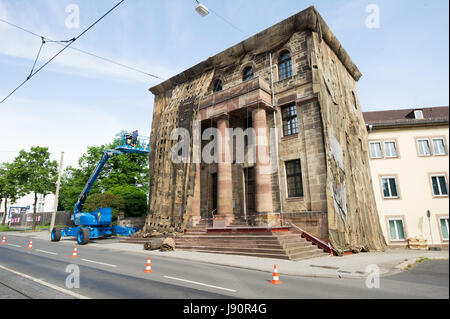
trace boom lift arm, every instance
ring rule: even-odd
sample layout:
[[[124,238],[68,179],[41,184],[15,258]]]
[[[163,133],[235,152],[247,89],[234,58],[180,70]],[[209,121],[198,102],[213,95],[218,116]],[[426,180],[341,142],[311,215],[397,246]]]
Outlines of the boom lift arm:
[[[106,150],[103,155],[102,158],[91,175],[89,179],[79,197],[75,205],[75,209],[74,214],[81,213],[88,195],[93,185],[97,179],[108,160],[117,155],[125,154],[125,152],[120,150]]]
[[[98,178],[101,172],[108,160],[117,155],[134,153],[137,154],[147,154],[150,152],[149,137],[138,136],[136,130],[132,135],[125,131],[117,134],[114,142],[115,146],[115,150],[106,150],[101,159],[94,170],[75,204],[73,218],[75,226],[62,229],[56,228],[52,229],[51,241],[58,241],[63,237],[71,237],[76,236],[78,243],[82,245],[87,244],[90,239],[115,235],[131,236],[137,231],[137,227],[131,228],[112,224],[112,208],[101,208],[97,211],[93,212],[83,212],[83,208],[89,193],[93,185]]]

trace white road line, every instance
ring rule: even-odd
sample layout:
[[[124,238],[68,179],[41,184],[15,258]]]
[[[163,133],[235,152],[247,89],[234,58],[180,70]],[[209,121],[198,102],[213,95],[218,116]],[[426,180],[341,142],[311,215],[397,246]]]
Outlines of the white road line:
[[[57,255],[57,253],[45,251],[43,250],[36,249],[36,251],[38,251],[44,253],[53,255]]]
[[[20,273],[0,265],[0,269],[1,269],[5,270],[22,277],[33,281],[63,293],[74,297],[80,299],[91,299],[87,297],[73,292],[69,290],[61,288],[57,286],[38,279],[36,279],[30,276]]]
[[[206,284],[192,281],[168,276],[164,276],[164,277],[169,279],[181,281],[185,282],[199,285],[213,288],[218,289],[224,290],[232,292],[237,292],[236,290],[220,287]]]
[[[7,245],[15,247],[19,247],[20,249],[21,246],[13,244],[7,243]]]
[[[110,264],[94,261],[93,261],[85,259],[80,259],[87,262],[89,262],[94,263],[107,266],[112,267],[116,267],[118,266]]]

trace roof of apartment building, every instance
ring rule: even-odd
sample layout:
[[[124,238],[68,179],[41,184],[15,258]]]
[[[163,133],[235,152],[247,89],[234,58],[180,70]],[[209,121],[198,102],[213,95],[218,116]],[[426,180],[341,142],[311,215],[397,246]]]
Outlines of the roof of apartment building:
[[[449,106],[443,107],[416,108],[392,110],[369,112],[364,112],[363,114],[366,124],[375,127],[409,126],[440,124],[444,124],[449,122]]]
[[[161,94],[200,75],[206,71],[216,68],[226,67],[236,62],[241,57],[247,53],[251,52],[256,55],[274,50],[289,40],[293,33],[308,30],[319,33],[321,37],[335,53],[355,80],[358,81],[362,75],[338,40],[314,6],[311,6],[306,9],[294,15],[223,51],[205,60],[175,76],[149,89],[155,95]]]

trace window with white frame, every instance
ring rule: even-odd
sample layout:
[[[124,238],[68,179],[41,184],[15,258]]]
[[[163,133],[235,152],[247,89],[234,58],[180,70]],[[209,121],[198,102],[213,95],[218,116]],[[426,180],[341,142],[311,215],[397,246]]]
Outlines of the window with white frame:
[[[433,191],[434,196],[448,196],[448,184],[447,180],[446,175],[442,174],[439,174],[435,175],[431,175],[431,179]]]
[[[449,240],[449,217],[447,216],[448,217],[443,217],[439,218],[440,225],[441,229],[442,239],[445,240]]]
[[[382,177],[381,180],[382,184],[383,196],[385,198],[397,198],[399,197],[398,193],[397,182],[396,177],[390,176],[386,176],[388,177]]]
[[[38,206],[38,212],[43,212],[44,210],[44,205],[46,204],[42,203],[39,203]]]
[[[405,233],[404,229],[403,220],[402,218],[391,218],[388,220],[389,226],[390,241],[400,241],[405,240]]]
[[[373,141],[375,142],[370,142],[370,150],[371,158],[382,158],[383,156],[381,144],[381,142],[377,141]]]
[[[423,111],[421,110],[416,110],[415,112],[414,110],[415,119],[422,119],[424,118],[423,113]]]
[[[420,157],[421,156],[431,156],[431,151],[430,144],[428,139],[418,139],[417,141],[418,145],[418,149]]]
[[[384,142],[385,152],[385,157],[394,158],[394,157],[398,157],[398,155],[396,143],[395,141],[386,141]]]
[[[433,143],[433,149],[434,155],[446,155],[447,152],[446,151],[445,143],[443,138],[434,138],[432,139]]]

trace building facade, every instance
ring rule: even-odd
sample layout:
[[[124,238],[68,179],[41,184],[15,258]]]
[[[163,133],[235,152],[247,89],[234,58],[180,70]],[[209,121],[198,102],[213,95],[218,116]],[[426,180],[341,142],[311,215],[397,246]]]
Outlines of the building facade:
[[[388,245],[393,246],[407,246],[409,239],[426,240],[428,246],[443,247],[448,248],[449,236],[449,197],[448,193],[449,159],[448,139],[449,135],[449,107],[434,107],[430,108],[374,112],[364,113],[369,132],[370,163],[375,196],[377,203],[381,226]]]
[[[245,220],[247,224],[274,226],[284,224],[289,220],[323,240],[329,240],[339,250],[356,250],[383,249],[385,244],[379,223],[375,200],[372,190],[368,152],[367,133],[358,98],[356,83],[362,75],[314,7],[305,10],[214,56],[150,89],[155,96],[150,159],[150,212],[144,230],[159,229],[180,231],[201,218],[212,218],[224,228],[239,220]],[[185,162],[174,162],[172,157],[174,148],[183,136],[172,134],[175,128],[182,128],[191,139]],[[213,153],[217,161],[204,160]],[[239,134],[250,130],[253,134]]]
[[[35,198],[34,193],[22,197],[12,204],[9,199],[7,205],[7,213],[6,222],[10,221],[10,213],[33,213],[34,207],[33,209],[34,203]],[[55,194],[50,194],[45,196],[39,193],[37,196],[38,199],[36,209],[36,213],[47,212],[54,212],[54,206]],[[2,221],[5,207],[3,198],[0,202],[1,203],[0,210],[0,214],[1,216],[0,221]]]

